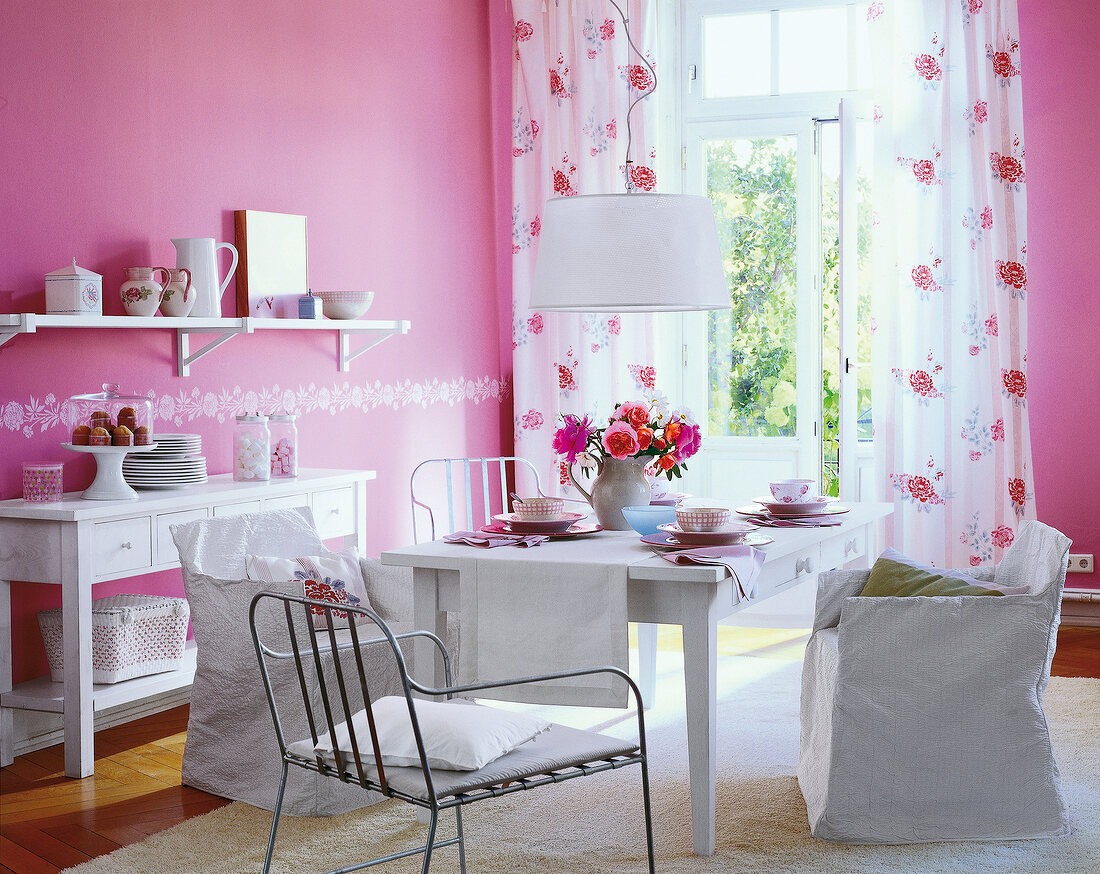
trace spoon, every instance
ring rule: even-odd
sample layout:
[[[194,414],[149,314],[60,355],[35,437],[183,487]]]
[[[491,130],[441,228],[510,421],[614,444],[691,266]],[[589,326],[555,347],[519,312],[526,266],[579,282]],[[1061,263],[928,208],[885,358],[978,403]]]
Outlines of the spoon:
[[[514,505],[523,503],[522,499],[514,492],[510,491],[508,494],[512,501]]]

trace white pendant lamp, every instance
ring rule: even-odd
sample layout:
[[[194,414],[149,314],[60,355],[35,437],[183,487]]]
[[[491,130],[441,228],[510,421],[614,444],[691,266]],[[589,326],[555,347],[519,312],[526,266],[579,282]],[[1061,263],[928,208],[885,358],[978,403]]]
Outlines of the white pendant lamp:
[[[627,114],[626,193],[576,196],[550,199],[545,205],[529,307],[534,310],[618,313],[728,309],[730,294],[723,264],[711,201],[703,196],[642,193],[635,191],[632,178],[630,114],[638,103],[656,90],[656,78],[651,65],[631,39],[627,19],[615,0],[609,0],[619,12],[629,44],[649,69],[653,85],[631,103]]]

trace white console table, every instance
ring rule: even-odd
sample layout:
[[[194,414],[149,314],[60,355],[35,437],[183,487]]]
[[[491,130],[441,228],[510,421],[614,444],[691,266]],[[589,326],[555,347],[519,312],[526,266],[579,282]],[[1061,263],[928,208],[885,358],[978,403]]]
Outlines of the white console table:
[[[83,501],[79,492],[67,493],[61,503],[35,504],[18,499],[0,501],[0,765],[10,765],[14,757],[13,709],[61,712],[64,718],[65,774],[70,777],[90,776],[94,769],[94,711],[190,687],[195,671],[195,653],[190,644],[183,669],[109,684],[91,683],[91,608],[93,584],[180,567],[169,529],[170,524],[266,509],[310,506],[322,538],[343,537],[346,545],[365,546],[366,482],[375,478],[375,471],[304,469],[297,478],[258,483],[234,482],[229,474],[212,476],[206,484],[171,490],[141,491],[136,501]],[[52,583],[62,586],[64,642],[64,682],[52,683],[48,675],[12,686],[11,583],[21,581]]]

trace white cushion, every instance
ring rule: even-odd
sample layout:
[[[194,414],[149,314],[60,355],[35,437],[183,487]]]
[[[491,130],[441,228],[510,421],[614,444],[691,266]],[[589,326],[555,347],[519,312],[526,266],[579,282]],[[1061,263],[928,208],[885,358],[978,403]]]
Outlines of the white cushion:
[[[290,558],[247,554],[246,559],[246,572],[249,579],[270,582],[301,581],[305,595],[310,598],[372,609],[361,570],[358,552],[354,546],[340,551]],[[324,610],[318,607],[313,609],[315,627],[323,627],[325,623]],[[346,620],[347,613],[333,609],[333,618]],[[361,621],[370,621],[364,617]]]
[[[479,705],[457,702],[416,700],[415,707],[429,767],[462,771],[476,770],[502,756],[549,728],[550,723],[540,718]],[[373,703],[374,720],[383,764],[401,767],[420,766],[421,762],[412,728],[407,699],[402,696],[386,696]],[[359,751],[364,761],[375,762],[366,709],[353,714],[352,722]],[[346,721],[335,728],[338,749],[350,754],[351,746]],[[314,751],[323,755],[333,753],[330,736],[326,733],[320,737]]]

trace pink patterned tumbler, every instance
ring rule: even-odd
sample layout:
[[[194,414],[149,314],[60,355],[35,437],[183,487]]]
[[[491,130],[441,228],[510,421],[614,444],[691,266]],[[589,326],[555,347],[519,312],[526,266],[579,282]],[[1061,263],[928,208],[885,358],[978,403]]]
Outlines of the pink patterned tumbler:
[[[38,503],[59,502],[63,500],[63,462],[55,463],[26,463],[22,464],[23,476],[23,499],[30,503]]]

